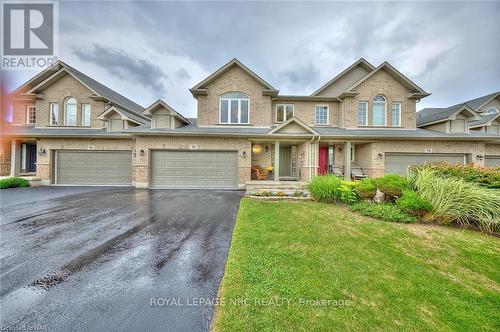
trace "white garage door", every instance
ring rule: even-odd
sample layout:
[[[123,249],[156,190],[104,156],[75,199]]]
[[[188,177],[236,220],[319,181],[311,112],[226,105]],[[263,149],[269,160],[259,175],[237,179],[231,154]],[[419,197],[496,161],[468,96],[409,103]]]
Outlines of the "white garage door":
[[[131,185],[131,172],[132,160],[131,151],[78,151],[58,150],[55,157],[56,166],[55,176],[56,184],[79,185]]]
[[[433,163],[443,161],[443,162],[465,164],[465,154],[443,154],[427,153],[423,154],[401,153],[385,153],[385,174],[395,174],[406,175],[409,166],[414,165],[421,165],[425,163]]]
[[[157,150],[151,152],[151,165],[150,188],[216,188],[233,189],[237,188],[238,180],[238,155],[236,151],[193,151]]]
[[[488,155],[486,156],[485,157],[485,166],[487,167],[491,167],[500,166],[500,155]]]

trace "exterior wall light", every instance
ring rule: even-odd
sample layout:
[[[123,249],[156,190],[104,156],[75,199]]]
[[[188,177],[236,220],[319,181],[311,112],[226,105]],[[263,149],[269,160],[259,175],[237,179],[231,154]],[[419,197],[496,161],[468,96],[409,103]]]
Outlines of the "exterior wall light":
[[[242,153],[242,157],[245,158],[247,157],[247,155],[246,151],[243,151]]]
[[[145,151],[144,150],[140,150],[140,155],[142,158],[145,154]]]
[[[480,161],[484,160],[483,159],[483,155],[477,155],[476,158]]]
[[[46,150],[42,148],[39,150],[39,155],[42,156],[44,156],[46,154]]]
[[[383,158],[383,154],[382,153],[378,153],[377,158],[378,160],[382,160]]]
[[[265,150],[266,153],[270,152],[269,151],[269,146],[266,145]]]
[[[252,146],[252,152],[255,154],[260,154],[262,151],[262,146],[257,144],[256,144]]]

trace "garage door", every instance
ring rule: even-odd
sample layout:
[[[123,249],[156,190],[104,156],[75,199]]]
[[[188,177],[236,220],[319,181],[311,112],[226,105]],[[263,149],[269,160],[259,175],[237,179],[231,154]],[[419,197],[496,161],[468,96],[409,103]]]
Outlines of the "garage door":
[[[151,153],[151,188],[228,188],[232,189],[237,188],[238,168],[238,156],[236,151],[168,151],[158,150]]]
[[[437,154],[429,153],[421,154],[389,153],[385,153],[385,174],[395,174],[406,175],[409,166],[414,165],[421,165],[425,163],[431,163],[438,162],[442,161],[450,163],[456,163],[465,164],[465,154]]]
[[[56,184],[83,185],[131,185],[131,173],[132,157],[130,151],[74,151],[58,150],[55,157],[56,161]]]
[[[491,167],[500,166],[500,155],[489,155],[485,156],[485,166],[487,167]]]

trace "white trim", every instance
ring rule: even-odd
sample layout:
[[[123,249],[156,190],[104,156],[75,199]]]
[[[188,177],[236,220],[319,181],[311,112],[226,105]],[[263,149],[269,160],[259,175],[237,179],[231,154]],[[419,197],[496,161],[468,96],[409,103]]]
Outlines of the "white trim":
[[[65,98],[63,102],[63,120],[64,126],[73,127],[77,126],[78,118],[77,120],[78,110],[77,111],[78,104],[78,100],[75,98],[77,97],[69,96]],[[66,109],[67,101],[71,98],[75,100],[75,124],[73,125],[68,124],[67,121],[67,107]]]
[[[59,124],[60,113],[59,110],[59,102],[49,102],[49,122],[50,126],[58,126]],[[52,121],[52,105],[57,105],[57,115],[56,122],[58,122],[54,124]]]
[[[316,104],[315,107],[314,111],[315,119],[315,125],[329,125],[330,123],[329,119],[329,115],[330,111],[329,106],[328,104]],[[326,107],[327,116],[326,123],[318,123],[317,120],[317,107]]]
[[[236,125],[241,124],[246,125],[250,124],[250,98],[246,93],[239,92],[247,96],[246,98],[238,97],[222,97],[225,93],[220,96],[219,107],[219,124],[232,125]],[[237,122],[232,122],[231,109],[231,101],[237,101],[238,113],[238,117]],[[222,101],[228,101],[228,122],[222,122]],[[242,101],[247,101],[247,122],[241,122],[241,107]]]
[[[369,107],[369,102],[367,101],[359,101],[358,103],[357,120],[357,125],[360,126],[368,126],[368,121],[369,115],[368,117]],[[365,104],[365,123],[363,124],[360,123],[360,118],[359,113],[360,109],[359,108],[360,104]]]
[[[37,118],[36,106],[34,105],[30,105],[26,106],[26,124],[36,124],[36,116]],[[30,109],[33,109],[34,111],[34,117],[35,122],[30,122]]]
[[[384,95],[380,94],[372,98],[372,121],[371,126],[382,126],[387,127],[387,99]],[[382,103],[380,102],[376,102],[374,101],[375,97],[377,97],[380,96],[384,98],[384,124],[374,124],[374,112],[373,114],[374,107],[376,103]]]
[[[287,106],[291,106],[292,108],[292,115],[290,118],[290,119],[294,117],[295,110],[294,108],[294,104],[276,104],[275,111],[275,123],[284,123],[288,121],[289,119],[288,117],[287,119],[286,110]],[[278,121],[278,117],[277,112],[279,106],[284,106],[283,121]]]
[[[91,118],[92,108],[90,103],[82,103],[81,106],[81,126],[86,127],[90,127],[91,125]],[[89,122],[86,126],[86,124],[84,124],[84,106],[87,105],[89,106],[89,111],[88,118]]]
[[[399,113],[398,125],[395,127],[400,127],[401,126],[402,116],[401,118],[402,108],[402,102],[391,102],[391,126],[394,127],[396,126],[394,125],[392,119],[393,121],[393,105],[399,105],[398,113]]]

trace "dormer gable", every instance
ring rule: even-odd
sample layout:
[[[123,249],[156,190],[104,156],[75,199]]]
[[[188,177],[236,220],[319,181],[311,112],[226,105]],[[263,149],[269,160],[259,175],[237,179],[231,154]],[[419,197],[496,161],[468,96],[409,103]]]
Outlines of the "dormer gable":
[[[354,83],[358,81],[375,69],[375,67],[363,58],[361,58],[355,62],[321,87],[311,94],[313,96],[336,97]]]
[[[278,94],[279,90],[276,89],[254,72],[244,65],[238,60],[234,58],[205,79],[190,89],[191,92],[195,98],[200,95],[206,95],[210,84],[228,72],[235,68],[237,68],[261,85],[263,95],[275,96]]]
[[[299,119],[295,117],[290,118],[290,119],[269,131],[268,134],[286,134],[291,135],[289,134],[306,135],[319,135],[319,133],[315,130]]]
[[[165,102],[161,100],[158,100],[144,110],[143,114],[151,117],[151,128],[167,128],[172,129],[191,124],[191,122],[179,113]]]

